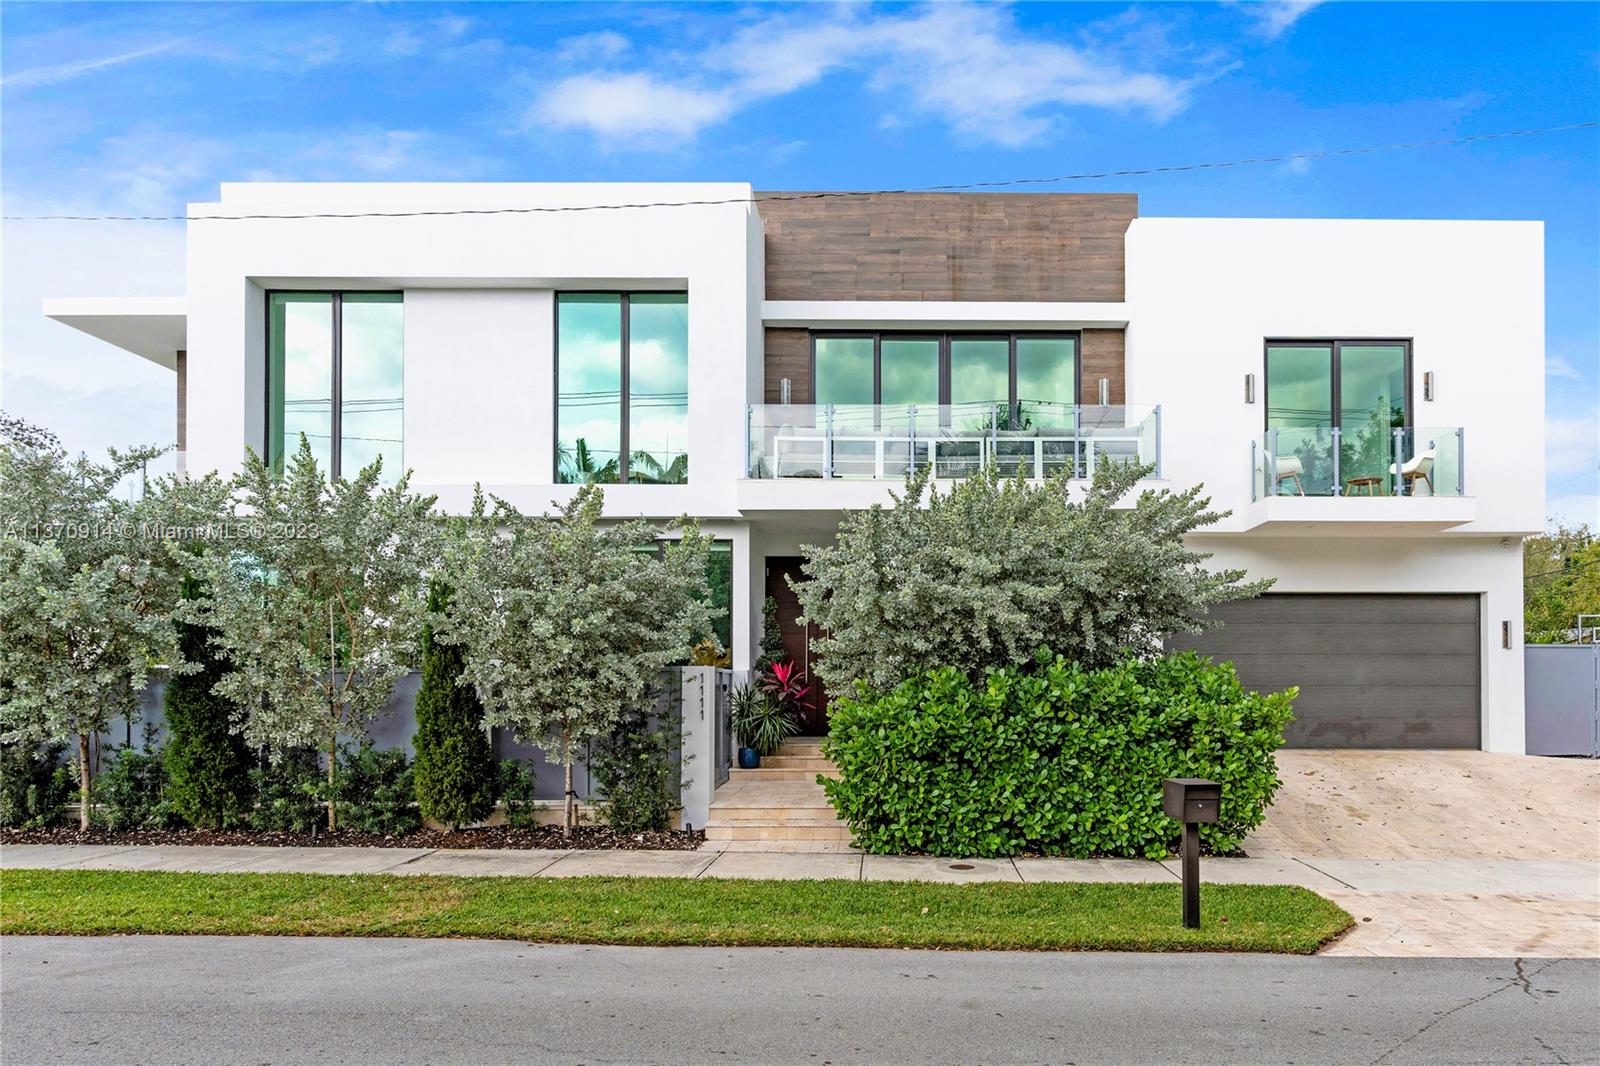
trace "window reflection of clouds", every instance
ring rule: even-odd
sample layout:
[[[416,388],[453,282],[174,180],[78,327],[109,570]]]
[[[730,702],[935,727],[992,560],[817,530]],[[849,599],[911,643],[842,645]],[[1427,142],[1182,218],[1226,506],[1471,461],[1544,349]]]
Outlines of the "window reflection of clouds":
[[[1001,403],[1009,401],[1009,340],[960,340],[952,339],[950,346],[951,374],[951,400],[952,404],[975,403]]]
[[[379,458],[383,458],[382,483],[394,483],[404,470],[403,435],[403,305],[396,294],[349,294],[343,296],[341,308],[341,471],[349,477]]]

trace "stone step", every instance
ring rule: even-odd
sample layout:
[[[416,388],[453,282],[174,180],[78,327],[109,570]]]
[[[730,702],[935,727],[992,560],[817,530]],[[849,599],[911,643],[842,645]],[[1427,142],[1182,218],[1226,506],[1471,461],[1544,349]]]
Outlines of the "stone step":
[[[753,770],[736,768],[731,769],[729,784],[742,781],[754,781],[813,782],[819,773],[827,777],[837,779],[841,776],[838,771],[830,765],[818,768],[772,767],[765,761],[761,767]]]
[[[848,828],[842,825],[805,824],[719,824],[712,822],[705,827],[706,840],[711,841],[805,841],[849,843],[850,835]]]
[[[775,754],[761,759],[761,768],[780,769],[796,769],[809,771],[815,773],[834,769],[833,764],[828,760],[819,756],[791,755]]]

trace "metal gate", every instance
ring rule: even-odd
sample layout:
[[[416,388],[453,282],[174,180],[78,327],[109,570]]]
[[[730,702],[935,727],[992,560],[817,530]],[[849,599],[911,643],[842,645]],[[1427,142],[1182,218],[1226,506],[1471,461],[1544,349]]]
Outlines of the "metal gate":
[[[1531,755],[1573,755],[1600,757],[1600,644],[1592,643],[1569,645],[1529,645],[1525,647],[1525,702],[1526,752]]]

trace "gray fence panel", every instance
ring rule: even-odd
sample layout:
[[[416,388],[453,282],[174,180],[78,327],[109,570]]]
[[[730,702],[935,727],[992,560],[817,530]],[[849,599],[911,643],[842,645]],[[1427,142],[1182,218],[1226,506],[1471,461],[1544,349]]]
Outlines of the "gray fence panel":
[[[1530,645],[1525,647],[1525,697],[1526,751],[1533,755],[1561,755],[1600,756],[1600,644],[1580,645]]]

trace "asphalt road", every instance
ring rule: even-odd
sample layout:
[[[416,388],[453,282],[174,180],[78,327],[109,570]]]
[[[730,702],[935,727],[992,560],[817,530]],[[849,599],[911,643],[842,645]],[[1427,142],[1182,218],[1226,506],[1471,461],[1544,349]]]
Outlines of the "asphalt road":
[[[8,1066],[42,1063],[560,1062],[949,1063],[1600,1063],[1600,960],[1407,960],[1216,955],[1053,954],[795,949],[644,949],[463,941],[190,937],[8,938],[0,943],[0,1059]]]

